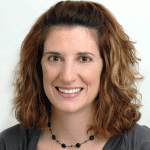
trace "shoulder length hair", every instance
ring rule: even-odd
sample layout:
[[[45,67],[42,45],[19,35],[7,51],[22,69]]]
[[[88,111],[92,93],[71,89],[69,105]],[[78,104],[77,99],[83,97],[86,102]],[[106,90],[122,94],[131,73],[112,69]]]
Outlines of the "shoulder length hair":
[[[101,77],[99,89],[99,92],[94,102],[94,107],[93,126],[89,129],[93,129],[97,135],[104,134],[102,135],[108,138],[123,134],[126,131],[130,129],[140,119],[141,115],[139,111],[140,106],[141,106],[139,98],[137,97],[138,91],[135,83],[142,78],[139,73],[137,68],[139,60],[136,55],[136,51],[132,41],[130,41],[128,36],[112,14],[102,5],[96,2],[82,1],[68,1],[59,2],[48,10],[38,19],[29,32],[23,42],[21,48],[19,65],[15,77],[15,92],[14,105],[15,115],[18,121],[26,128],[43,129],[47,126],[50,115],[51,107],[50,101],[49,101],[44,92],[43,87],[41,61],[44,43],[48,34],[48,32],[52,26],[61,25],[70,27],[78,25],[86,27],[97,31],[97,40],[101,57],[103,58],[104,66]]]

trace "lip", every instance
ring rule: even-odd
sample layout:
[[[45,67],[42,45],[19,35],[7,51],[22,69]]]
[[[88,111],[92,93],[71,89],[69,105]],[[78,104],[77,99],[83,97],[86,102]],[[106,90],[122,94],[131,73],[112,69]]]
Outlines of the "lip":
[[[78,96],[82,93],[83,89],[82,87],[82,90],[80,92],[76,93],[67,93],[69,94],[63,93],[57,90],[57,86],[55,89],[60,96],[67,99],[72,98],[74,98]],[[77,87],[70,87],[68,88],[68,87],[64,89],[70,89],[77,88]],[[81,87],[78,87],[78,89],[79,88]],[[64,88],[63,86],[62,88]]]
[[[71,90],[69,89],[77,89],[81,88],[84,89],[81,87],[73,87],[61,86],[56,86],[59,88]]]

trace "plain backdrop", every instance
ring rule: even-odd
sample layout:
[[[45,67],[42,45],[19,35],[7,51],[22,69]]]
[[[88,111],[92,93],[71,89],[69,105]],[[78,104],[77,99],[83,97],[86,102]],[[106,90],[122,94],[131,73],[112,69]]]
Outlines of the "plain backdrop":
[[[51,6],[59,1],[57,0],[1,0],[0,5],[0,132],[5,129],[18,123],[15,118],[11,113],[12,104],[11,104],[13,96],[13,88],[12,84],[13,74],[15,67],[19,58],[20,47],[23,40],[29,31],[31,27],[39,17],[42,14]],[[128,0],[124,1],[118,0],[94,0],[102,4],[106,7],[114,14],[118,21],[123,27],[126,33],[129,35],[130,39],[136,42],[135,46],[138,51],[138,55],[142,60],[140,63],[140,71],[144,78],[143,82],[140,83],[139,89],[142,95],[142,101],[143,107],[141,108],[142,118],[138,123],[150,127],[150,100],[149,96],[150,92],[150,17],[149,0],[144,0],[140,1],[134,0]]]

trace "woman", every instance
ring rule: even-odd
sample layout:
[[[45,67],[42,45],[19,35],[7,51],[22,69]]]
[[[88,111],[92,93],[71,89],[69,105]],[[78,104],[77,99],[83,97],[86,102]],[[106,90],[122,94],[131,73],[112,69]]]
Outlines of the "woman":
[[[121,26],[107,9],[100,4],[94,2],[76,1],[61,1],[52,7],[40,17],[29,32],[22,45],[20,56],[19,67],[16,73],[16,96],[14,100],[14,108],[17,120],[21,123],[4,131],[0,135],[0,148],[10,150],[60,150],[64,148],[67,150],[78,148],[82,150],[145,150],[150,149],[150,128],[138,125],[137,122],[141,116],[139,109],[141,105],[137,96],[138,92],[134,83],[142,79],[136,67],[139,60],[136,56],[136,51],[133,44],[123,30]]]

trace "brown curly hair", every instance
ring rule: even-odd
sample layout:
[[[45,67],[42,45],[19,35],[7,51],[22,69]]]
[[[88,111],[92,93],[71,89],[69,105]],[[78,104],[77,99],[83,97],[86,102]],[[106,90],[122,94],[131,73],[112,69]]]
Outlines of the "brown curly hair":
[[[136,51],[132,41],[129,40],[129,38],[115,18],[104,6],[96,2],[84,1],[68,1],[59,2],[44,13],[36,22],[33,26],[23,42],[21,47],[20,60],[15,76],[15,88],[14,109],[17,120],[26,128],[44,129],[47,125],[51,109],[51,104],[44,92],[43,87],[41,61],[44,43],[48,34],[48,31],[52,26],[61,25],[70,27],[78,25],[93,29],[97,31],[97,37],[100,53],[104,63],[104,67],[102,72],[99,89],[99,92],[94,103],[94,107],[93,126],[89,129],[94,129],[95,133],[98,135],[102,134],[108,138],[123,134],[126,131],[130,129],[140,119],[141,115],[139,109],[141,105],[140,100],[137,96],[138,92],[136,85],[136,81],[141,80],[142,78],[138,71],[138,62],[139,60],[136,55]]]

